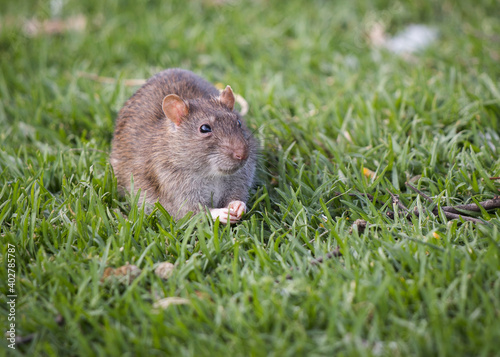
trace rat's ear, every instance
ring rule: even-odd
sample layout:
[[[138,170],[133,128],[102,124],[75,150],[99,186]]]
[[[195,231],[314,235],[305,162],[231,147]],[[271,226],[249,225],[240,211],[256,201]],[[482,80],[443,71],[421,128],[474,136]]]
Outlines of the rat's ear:
[[[175,125],[179,126],[182,120],[188,113],[188,104],[178,96],[174,94],[170,94],[163,99],[162,106],[163,111],[166,117],[176,124]]]
[[[233,110],[235,101],[235,98],[232,90],[230,86],[228,85],[221,93],[219,98],[222,104],[231,110]]]

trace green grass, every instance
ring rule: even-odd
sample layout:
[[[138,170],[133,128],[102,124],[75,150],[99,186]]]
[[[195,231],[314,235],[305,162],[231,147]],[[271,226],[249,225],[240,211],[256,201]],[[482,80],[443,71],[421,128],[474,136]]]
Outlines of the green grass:
[[[488,178],[500,175],[500,22],[498,1],[428,1],[413,5],[402,1],[228,1],[219,6],[216,1],[64,1],[61,18],[82,14],[87,18],[86,30],[28,37],[22,30],[26,18],[50,19],[49,2],[3,2],[0,18],[0,251],[0,292],[7,295],[7,251],[9,242],[16,249],[16,327],[18,337],[35,333],[33,341],[8,350],[5,337],[0,342],[0,354],[36,356],[127,356],[144,355],[227,356],[231,355],[276,356],[324,355],[355,356],[496,356],[500,337],[500,211],[480,214],[490,224],[476,225],[423,214],[409,221],[384,215],[393,206],[388,190],[399,195],[409,209],[432,207],[404,185],[409,179],[441,205],[472,203],[497,196],[500,184]],[[125,79],[146,78],[166,67],[188,68],[215,83],[229,84],[251,104],[246,120],[263,146],[257,184],[251,193],[250,211],[240,225],[224,227],[201,215],[174,221],[160,206],[149,216],[136,204],[138,197],[120,197],[108,158],[116,113],[137,87],[124,86]],[[406,59],[372,47],[367,36],[376,21],[382,23],[390,36],[413,23],[426,23],[439,29],[439,40],[425,50]],[[100,282],[105,267],[119,267],[130,261],[143,271],[131,285]],[[163,297],[184,297],[191,303],[153,310],[154,302]],[[166,282],[153,273],[158,262],[173,262],[177,268]],[[113,85],[79,76],[80,71],[117,79]],[[382,204],[345,194],[337,197],[337,192],[360,192],[375,195]],[[7,330],[8,306],[2,297],[0,308],[0,329]],[[349,228],[360,217],[371,224],[364,234]],[[342,256],[311,264],[339,246]],[[376,180],[363,176],[364,167],[376,172]],[[61,327],[55,320],[60,314],[65,320]]]

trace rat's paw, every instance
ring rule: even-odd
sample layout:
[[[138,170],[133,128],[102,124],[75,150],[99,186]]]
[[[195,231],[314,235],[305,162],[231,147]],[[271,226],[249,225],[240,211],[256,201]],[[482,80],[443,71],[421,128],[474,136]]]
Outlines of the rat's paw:
[[[211,216],[215,221],[218,217],[220,222],[226,224],[228,223],[233,224],[239,221],[245,212],[246,210],[246,204],[241,201],[233,201],[229,203],[227,208],[210,209]]]
[[[241,218],[246,211],[246,205],[244,202],[240,201],[231,201],[228,206],[230,210],[231,216],[237,219],[237,220],[241,219]]]
[[[219,208],[217,209],[210,209],[210,212],[212,217],[214,221],[218,218],[221,223],[226,224],[228,223],[228,217],[230,223],[234,223],[237,222],[237,219],[234,219],[230,212],[229,208]]]

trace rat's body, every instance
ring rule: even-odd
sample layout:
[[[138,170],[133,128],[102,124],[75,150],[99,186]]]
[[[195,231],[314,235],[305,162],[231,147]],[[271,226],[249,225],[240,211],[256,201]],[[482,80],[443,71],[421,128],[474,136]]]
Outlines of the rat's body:
[[[134,181],[134,191],[141,189],[142,196],[152,205],[158,200],[172,216],[179,218],[190,212],[198,212],[200,205],[211,208],[212,216],[226,222],[228,215],[231,222],[239,220],[244,212],[249,189],[252,184],[255,170],[257,145],[249,130],[242,124],[240,115],[233,111],[234,97],[229,86],[221,93],[207,81],[188,71],[177,69],[169,69],[155,75],[127,101],[118,116],[112,146],[111,162],[119,185],[130,191],[131,175]]]

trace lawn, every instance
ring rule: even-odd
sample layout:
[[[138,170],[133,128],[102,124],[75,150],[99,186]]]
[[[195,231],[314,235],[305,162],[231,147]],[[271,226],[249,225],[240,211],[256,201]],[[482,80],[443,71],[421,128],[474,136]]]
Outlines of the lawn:
[[[449,218],[441,207],[482,202],[499,195],[500,157],[500,5],[497,0],[465,1],[246,1],[242,0],[152,1],[2,1],[0,19],[0,295],[0,327],[6,332],[14,322],[15,344],[5,336],[0,341],[0,355],[19,356],[334,356],[500,356],[500,209],[474,212],[475,222]],[[136,82],[169,67],[187,68],[221,87],[228,84],[250,104],[245,120],[261,144],[257,182],[251,191],[247,214],[239,225],[225,226],[202,214],[174,221],[159,204],[149,214],[134,195],[120,196],[108,159],[116,114],[138,87]],[[436,40],[417,52],[395,54],[383,45],[411,24],[425,24],[437,32]],[[128,263],[141,270],[137,277],[114,277],[109,267],[123,271]],[[175,267],[167,280],[154,273],[161,262],[171,262]],[[367,222],[366,230],[353,223],[359,219]],[[390,194],[399,196],[399,206]]]

